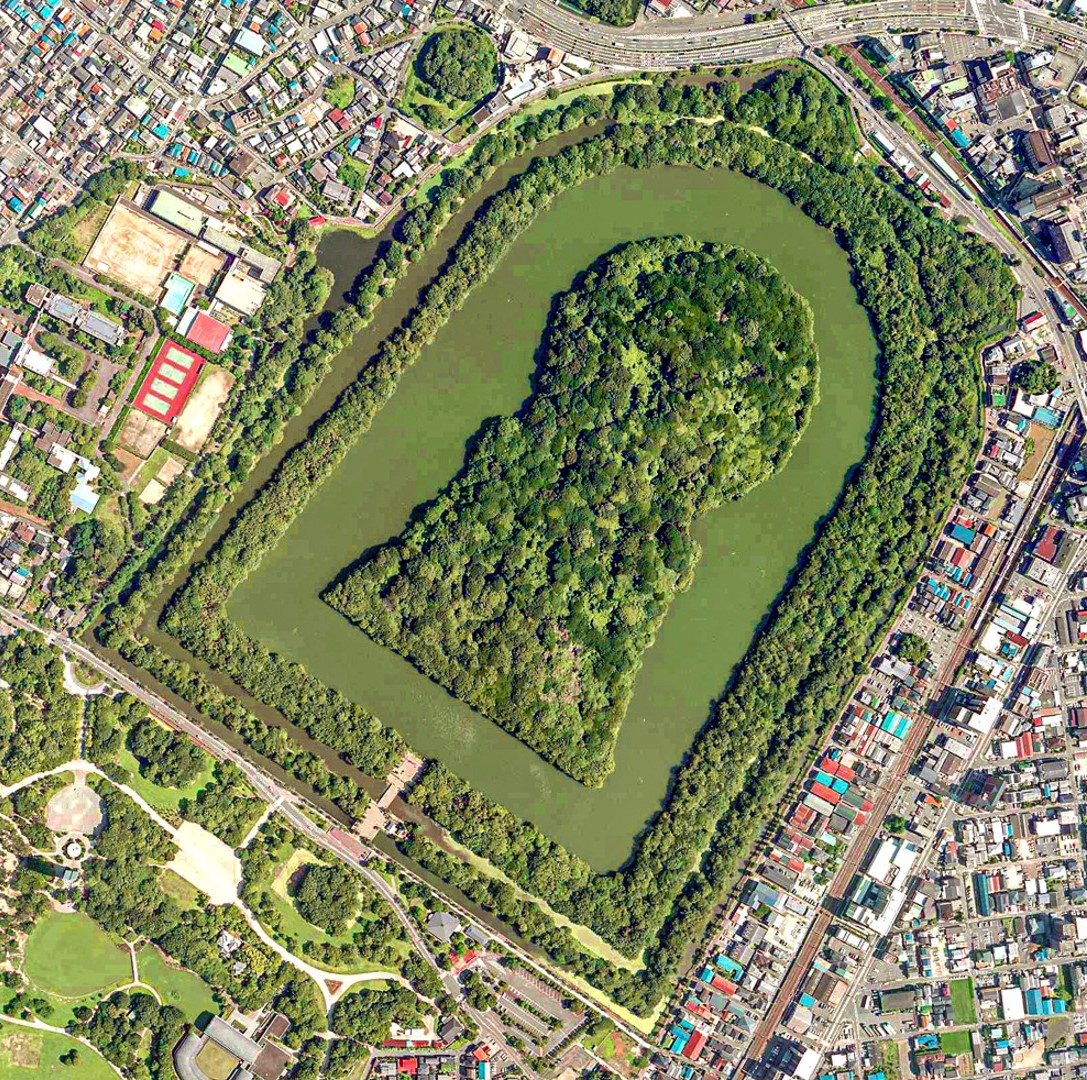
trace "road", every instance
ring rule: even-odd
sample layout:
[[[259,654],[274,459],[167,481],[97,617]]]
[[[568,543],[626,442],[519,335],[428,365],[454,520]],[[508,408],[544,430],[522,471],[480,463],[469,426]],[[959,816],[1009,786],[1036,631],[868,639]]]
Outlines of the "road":
[[[749,1046],[743,1071],[751,1072],[780,1024],[802,981],[809,973],[835,918],[837,907],[882,828],[884,820],[916,754],[924,743],[935,720],[923,711],[911,728],[889,774],[884,778],[873,800],[874,806],[865,824],[852,841],[849,850],[830,887],[823,907],[812,922],[802,946],[792,961],[768,1011],[758,1026]],[[1018,527],[1009,539],[999,560],[990,568],[986,583],[977,597],[975,620],[965,626],[952,652],[935,678],[925,706],[933,705],[951,682],[975,639],[981,614],[986,611],[996,589],[1004,583],[1016,565],[1037,513],[1050,496],[1066,460],[1068,443],[1057,438],[1052,446]],[[1067,427],[1079,426],[1079,415],[1075,412],[1066,423]]]
[[[996,0],[881,0],[859,4],[833,3],[791,12],[788,17],[757,23],[727,25],[728,16],[705,14],[689,18],[664,19],[621,28],[593,22],[548,0],[510,0],[505,11],[533,34],[607,69],[676,69],[696,64],[715,65],[771,60],[800,55],[806,49],[847,42],[893,29],[905,30],[976,33],[1012,44],[1062,44],[1081,53],[1087,46],[1087,29],[1026,5],[1019,7]]]
[[[43,636],[45,640],[94,668],[114,685],[141,701],[159,717],[217,757],[231,762],[241,770],[257,795],[272,806],[294,829],[337,858],[361,872],[378,892],[388,901],[406,930],[413,945],[439,974],[443,974],[428,944],[410,915],[405,911],[397,891],[375,869],[359,865],[354,855],[325,830],[335,822],[293,790],[282,785],[252,762],[241,752],[199,725],[167,702],[83,645],[60,632],[42,629],[9,608],[0,606],[0,617],[18,629]],[[606,1013],[626,1036],[645,1051],[656,1049],[645,1036],[606,1006],[540,963],[511,940],[487,926],[485,931],[528,968],[544,979],[561,984],[563,993],[598,1012]],[[478,923],[476,915],[442,893],[443,904],[471,923]],[[398,865],[399,872],[431,891],[432,885],[407,867]]]

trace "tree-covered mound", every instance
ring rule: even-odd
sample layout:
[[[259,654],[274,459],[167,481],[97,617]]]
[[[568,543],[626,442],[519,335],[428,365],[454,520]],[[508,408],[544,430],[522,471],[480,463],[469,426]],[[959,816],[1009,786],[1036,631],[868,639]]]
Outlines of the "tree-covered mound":
[[[494,47],[488,36],[472,28],[450,28],[433,33],[423,42],[415,62],[415,71],[423,84],[423,89],[446,105],[471,104],[495,90],[497,58]]]
[[[489,419],[473,441],[463,469],[432,503],[417,508],[402,535],[367,554],[325,593],[326,602],[575,778],[599,785],[614,766],[613,747],[643,657],[676,594],[689,586],[701,553],[689,530],[699,516],[767,479],[786,459],[807,421],[817,390],[817,362],[810,309],[767,263],[747,251],[672,237],[627,244],[603,258],[554,303],[534,392],[517,416]]]

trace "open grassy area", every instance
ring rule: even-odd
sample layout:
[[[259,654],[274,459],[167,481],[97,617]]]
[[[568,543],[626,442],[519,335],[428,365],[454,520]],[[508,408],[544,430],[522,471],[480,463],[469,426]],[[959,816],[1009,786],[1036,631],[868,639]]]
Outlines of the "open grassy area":
[[[112,200],[97,205],[79,221],[69,234],[69,238],[77,250],[80,261],[84,258],[92,245],[107,217],[112,205]]]
[[[291,878],[302,865],[320,863],[318,858],[310,852],[285,845],[281,851],[282,859],[273,880],[268,896],[280,917],[282,933],[295,939],[300,947],[308,942],[331,944],[347,944],[352,942],[356,923],[351,923],[342,933],[331,935],[305,920],[295,907],[290,895],[289,884]],[[367,906],[367,901],[373,895],[361,876],[359,882],[360,906],[358,920],[365,920],[373,917]],[[387,965],[373,964],[362,962],[343,969],[344,973],[366,972],[386,969]],[[395,946],[405,957],[410,951],[410,945],[404,941]]]
[[[128,785],[146,800],[151,806],[160,811],[177,811],[182,799],[193,799],[213,778],[214,762],[210,755],[205,755],[205,766],[193,782],[180,789],[162,787],[147,780],[139,774],[139,762],[127,747],[123,746],[117,756],[117,761],[130,775]]]
[[[131,964],[126,950],[87,916],[80,913],[66,914],[50,911],[42,917],[31,933],[27,942],[24,969],[26,976],[36,988],[64,998],[78,998],[131,981]]]
[[[974,984],[972,978],[951,981],[950,986],[953,1019],[956,1025],[973,1024],[977,1022],[976,1004],[974,994]]]
[[[154,987],[158,992],[163,1003],[177,1006],[191,1023],[197,1021],[202,1014],[218,1012],[211,988],[195,973],[167,962],[163,955],[153,945],[145,944],[136,952],[140,981]]]
[[[162,870],[159,876],[159,885],[163,892],[172,897],[184,908],[192,908],[196,906],[198,891],[193,885],[171,870],[167,868]]]
[[[0,1024],[0,1080],[37,1080],[49,1077],[77,1077],[81,1080],[116,1080],[116,1075],[102,1057],[90,1048],[63,1035],[48,1032],[36,1031],[9,1024]],[[61,1064],[59,1057],[74,1048],[78,1050],[79,1058],[77,1066]]]
[[[971,1053],[970,1033],[965,1031],[943,1033],[939,1036],[940,1048],[945,1054],[955,1056]]]

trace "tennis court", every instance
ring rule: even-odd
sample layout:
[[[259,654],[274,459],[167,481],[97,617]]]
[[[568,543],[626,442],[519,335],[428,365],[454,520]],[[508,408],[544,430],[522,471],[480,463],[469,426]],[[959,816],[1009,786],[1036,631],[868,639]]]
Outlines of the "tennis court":
[[[159,351],[135,398],[134,408],[166,423],[172,423],[182,410],[198,379],[205,362],[203,357],[171,340],[167,340]]]

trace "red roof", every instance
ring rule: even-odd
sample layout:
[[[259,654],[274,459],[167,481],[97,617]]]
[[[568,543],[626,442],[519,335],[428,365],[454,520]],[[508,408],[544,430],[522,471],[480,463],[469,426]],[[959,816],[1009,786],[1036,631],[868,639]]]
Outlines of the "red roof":
[[[706,1035],[700,1031],[695,1031],[691,1036],[684,1048],[681,1055],[691,1060],[697,1059],[705,1045],[707,1040]]]
[[[810,788],[811,792],[816,795],[835,805],[840,801],[841,796],[835,791],[823,784],[817,781],[812,781]]]
[[[198,378],[205,361],[203,357],[168,338],[156,356],[135,398],[134,407],[147,415],[167,423],[172,423],[181,411]]]
[[[1058,531],[1052,526],[1046,526],[1043,535],[1036,545],[1034,553],[1040,558],[1048,562],[1052,562],[1056,555],[1057,549]]]
[[[398,1071],[413,1076],[417,1074],[418,1066],[418,1057],[406,1057],[398,1059]]]
[[[217,355],[223,351],[232,334],[231,328],[201,310],[196,316],[186,332],[186,337],[208,351]]]

